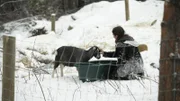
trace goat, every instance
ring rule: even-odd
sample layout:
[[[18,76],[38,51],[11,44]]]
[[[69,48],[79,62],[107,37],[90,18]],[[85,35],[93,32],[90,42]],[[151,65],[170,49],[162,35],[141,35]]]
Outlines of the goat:
[[[57,74],[57,72],[56,68],[60,65],[61,71],[61,78],[63,75],[63,68],[64,66],[68,66],[70,67],[75,66],[76,63],[81,62],[88,62],[93,56],[97,58],[98,59],[100,59],[100,49],[96,46],[91,47],[89,50],[86,50],[79,48],[71,46],[63,46],[59,48],[56,51],[57,55],[56,53],[54,65],[54,70],[52,76],[53,78],[54,76],[54,74],[55,70]],[[57,75],[58,77],[58,74]]]

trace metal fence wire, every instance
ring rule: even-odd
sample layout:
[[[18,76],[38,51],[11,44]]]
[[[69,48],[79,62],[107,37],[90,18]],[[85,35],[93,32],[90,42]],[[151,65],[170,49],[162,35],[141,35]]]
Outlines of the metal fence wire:
[[[154,99],[158,99],[158,93],[162,93],[168,95],[172,95],[171,101],[178,101],[178,97],[180,93],[179,85],[180,79],[179,81],[180,75],[179,68],[180,58],[179,54],[180,40],[179,30],[176,29],[179,24],[172,24],[172,22],[180,22],[179,7],[179,0],[164,0],[167,2],[174,4],[176,7],[175,11],[177,18],[169,21],[163,21],[162,26],[166,27],[170,27],[170,29],[175,29],[174,33],[176,33],[175,37],[165,38],[167,39],[161,39],[161,45],[166,45],[171,52],[170,57],[168,56],[160,59],[160,64],[170,62],[167,66],[166,73],[159,75],[159,74],[151,76],[146,75],[141,78],[136,78],[136,80],[122,81],[124,80],[104,80],[96,82],[86,82],[84,83],[80,80],[79,80],[77,68],[75,67],[70,68],[66,67],[66,72],[64,77],[52,78],[52,75],[54,58],[44,59],[40,56],[38,50],[34,48],[34,45],[45,45],[49,46],[53,44],[47,43],[34,43],[21,40],[15,40],[19,43],[29,43],[34,44],[32,47],[26,50],[22,50],[16,49],[16,53],[15,58],[16,56],[15,77],[15,92],[8,89],[0,88],[15,93],[15,100],[18,101],[59,101],[57,100],[66,101],[109,101],[118,101],[126,99],[128,101],[144,101],[148,99],[151,101],[154,101]],[[170,80],[168,85],[172,85],[172,88],[168,89],[158,89],[161,80]],[[96,75],[91,79],[96,80],[101,80],[98,75],[100,69],[100,65],[98,65]],[[81,78],[87,79],[90,69],[91,63],[89,63],[88,68],[84,77]],[[2,82],[2,78],[3,73],[1,68],[0,78],[0,82]],[[13,68],[2,64],[4,63],[2,61],[0,65],[8,68]],[[11,78],[5,77],[3,78],[11,81]],[[1,46],[0,51],[2,55],[3,49]],[[15,54],[5,53],[8,55],[13,55]],[[77,63],[80,64],[87,64],[82,62]],[[159,69],[162,70],[166,68],[162,67]],[[5,100],[9,101],[10,96]],[[175,41],[175,44],[170,43]],[[3,97],[1,93],[0,92],[0,96]],[[172,33],[170,31],[166,33]],[[157,72],[159,70],[153,70]],[[44,57],[45,55],[40,54]],[[168,50],[162,49],[164,51]]]
[[[64,73],[67,74],[63,77],[58,77],[52,78],[53,64],[52,64],[54,60],[55,56],[53,58],[49,63],[45,64],[38,62],[30,66],[31,64],[21,67],[22,65],[19,58],[25,57],[24,58],[30,59],[25,62],[31,61],[32,62],[36,60],[35,56],[37,51],[37,50],[32,48],[32,49],[22,53],[23,52],[18,49],[16,49],[16,54],[5,53],[3,54],[8,55],[10,56],[15,55],[16,59],[15,74],[15,92],[14,90],[15,96],[15,100],[18,101],[53,101],[59,100],[70,101],[84,101],[87,99],[91,99],[94,101],[113,101],[122,100],[121,96],[122,97],[126,99],[131,99],[135,101],[142,101],[146,98],[140,97],[141,98],[138,97],[142,95],[145,96],[157,96],[157,90],[152,86],[158,86],[158,80],[159,76],[150,77],[146,76],[143,78],[138,78],[135,80],[131,80],[126,83],[120,80],[107,80],[109,79],[104,80],[98,77],[102,65],[96,65],[97,70],[94,77],[90,78],[98,82],[87,82],[83,83],[80,79],[79,81],[78,71],[76,67],[74,68],[75,67],[70,68],[66,67],[67,72]],[[84,77],[80,78],[83,79],[87,79],[91,69],[90,68],[93,64],[94,63],[81,62],[77,64],[86,64],[88,67]],[[143,90],[141,92],[137,93],[136,92],[136,87],[141,88]],[[18,40],[17,41],[19,45],[19,42],[26,43],[26,41]],[[9,89],[4,89],[5,91],[14,92]],[[4,79],[11,80],[11,78],[5,77],[3,77]],[[44,43],[31,43],[34,44],[46,44]],[[4,67],[9,68],[13,68],[8,66],[4,65]],[[27,55],[28,52],[30,52],[31,56]],[[107,73],[108,71],[109,73],[109,67],[113,65],[109,65]],[[133,88],[133,84],[137,84],[135,88],[134,86]],[[144,91],[143,89],[147,89],[147,91]],[[10,99],[6,98],[4,98],[8,100]],[[162,92],[166,92],[164,91],[159,91]],[[25,60],[21,60],[21,62],[23,61]],[[90,97],[93,96],[93,98]],[[79,67],[82,68],[84,67]]]
[[[77,68],[69,68],[71,73],[66,73],[67,75],[65,77],[61,78],[52,78],[53,65],[43,64],[39,63],[32,66],[28,65],[24,68],[21,67],[16,65],[15,70],[16,75],[15,76],[15,100],[18,101],[22,100],[29,101],[39,100],[40,101],[52,101],[62,99],[66,101],[79,101],[79,100],[83,101],[85,100],[84,96],[88,99],[92,98],[91,97],[86,95],[90,94],[90,95],[94,96],[95,93],[96,99],[95,97],[94,101],[99,101],[103,99],[106,101],[113,101],[122,100],[121,97],[125,98],[126,99],[132,99],[133,101],[146,100],[142,97],[138,100],[139,96],[156,96],[157,98],[158,92],[171,92],[172,90],[159,90],[157,89],[159,82],[158,80],[162,78],[166,78],[178,76],[180,75],[180,73],[165,75],[155,75],[152,77],[147,75],[142,78],[138,78],[135,80],[130,80],[129,83],[126,83],[121,80],[102,80],[102,79],[98,77],[99,70],[101,65],[96,66],[97,70],[96,75],[92,78],[90,79],[97,80],[99,81],[97,82],[84,83],[80,80],[79,80]],[[88,68],[85,76],[80,79],[87,79],[90,70],[90,66],[94,64],[91,63],[83,62],[77,63],[79,64],[87,64]],[[33,61],[35,59],[34,55],[35,57],[37,50],[32,48],[31,50],[27,50],[27,51],[31,51],[31,55],[29,59],[29,61]],[[22,51],[20,51],[16,49],[16,60],[19,60],[19,57],[23,56],[21,52]],[[139,92],[141,93],[136,93],[136,87],[139,87],[142,91]],[[53,64],[54,58],[50,61],[49,64]],[[26,41],[19,40],[19,42],[27,43],[26,42]],[[28,57],[30,56],[26,56],[26,52],[24,52],[24,57]],[[172,89],[177,91],[176,92],[180,91],[179,89]],[[13,54],[6,53],[4,54],[11,55],[15,55]],[[7,68],[13,68],[11,67],[10,67],[3,65]],[[6,79],[10,79],[12,78],[4,77]],[[44,43],[37,43],[38,44],[46,44]],[[176,82],[177,78],[173,80]],[[156,86],[156,89],[154,89],[154,86]],[[136,84],[135,88],[133,85]],[[36,43],[32,43],[32,44],[36,44]],[[7,91],[10,89],[6,89]],[[143,90],[147,89],[147,91]]]

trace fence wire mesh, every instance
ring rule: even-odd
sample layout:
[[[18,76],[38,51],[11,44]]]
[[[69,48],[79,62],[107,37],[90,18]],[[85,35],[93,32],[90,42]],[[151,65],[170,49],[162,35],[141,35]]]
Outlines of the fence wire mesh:
[[[152,100],[153,101],[158,96],[158,92],[171,92],[169,91],[158,91],[159,78],[162,78],[157,75],[151,75],[149,76],[147,75],[142,78],[139,78],[135,80],[102,80],[99,78],[97,78],[98,72],[99,69],[97,69],[97,75],[93,78],[92,79],[97,81],[91,82],[85,82],[83,83],[79,78],[79,76],[78,71],[76,67],[65,67],[64,73],[64,77],[58,77],[52,78],[53,65],[52,63],[54,60],[55,56],[56,55],[51,56],[48,63],[41,63],[39,60],[35,61],[36,60],[34,52],[35,53],[39,51],[33,47],[38,44],[43,45],[41,44],[51,45],[48,43],[49,44],[43,43],[37,43],[33,42],[32,44],[34,44],[31,49],[31,50],[26,49],[31,52],[29,56],[26,51],[22,52],[19,48],[17,49],[16,50],[16,56],[15,79],[15,100],[18,101],[55,101],[59,100],[68,101],[85,101],[89,100],[94,101],[117,101],[126,99],[128,101],[143,101],[146,99]],[[16,40],[18,46],[19,43],[30,43],[32,42],[21,41],[23,40]],[[87,75],[89,71],[87,69],[86,73],[86,76],[84,76],[84,79],[86,79],[88,75]],[[22,57],[28,58],[28,60],[22,60],[21,61]],[[163,75],[166,77],[173,76],[171,75]],[[91,62],[90,64],[89,62],[87,66],[91,66]],[[47,54],[46,55],[50,54],[52,55],[51,52]],[[58,67],[58,69],[58,74],[60,71]],[[30,62],[32,63],[25,63],[27,62],[31,61]],[[100,67],[98,64],[97,68],[99,68]],[[12,67],[8,67],[4,66],[7,68],[11,68]],[[81,62],[82,65],[85,62]],[[43,57],[44,55],[44,54],[41,54]]]
[[[162,75],[156,74],[158,75],[146,75],[142,78],[139,78],[135,80],[104,80],[100,81],[98,80],[94,82],[87,82],[83,83],[79,78],[77,68],[75,67],[70,68],[65,66],[65,76],[57,78],[58,77],[52,78],[53,64],[55,55],[50,54],[53,52],[47,52],[45,48],[41,50],[37,48],[39,45],[48,46],[55,45],[51,43],[44,43],[28,41],[20,40],[15,40],[19,46],[23,43],[28,43],[32,47],[28,47],[25,49],[16,49],[16,53],[15,82],[15,101],[59,101],[57,100],[66,101],[118,101],[122,100],[133,101],[146,101],[148,98],[148,101],[155,101],[158,97],[158,92],[172,92],[175,90],[158,90],[159,83],[159,79],[164,78],[174,77],[174,74]],[[172,58],[163,58],[165,59],[160,59],[160,61],[168,61]],[[67,11],[64,13],[68,14],[77,10],[75,9],[71,11]],[[2,48],[0,48],[0,58],[2,58]],[[0,82],[2,82],[2,68],[1,69]],[[174,51],[171,44],[169,43],[168,47]],[[176,73],[175,76],[180,76],[180,73]],[[180,89],[175,89],[178,94]],[[158,70],[151,70],[154,72],[158,72]],[[162,43],[169,40],[162,40]],[[100,79],[95,77],[91,79]],[[60,71],[58,67],[58,74]],[[83,78],[86,79],[87,75]],[[176,40],[175,38],[170,40]],[[2,61],[0,65],[2,67]],[[173,80],[176,82],[177,79]],[[4,66],[7,68],[12,68],[8,67]],[[148,66],[144,68],[149,68]],[[10,79],[9,77],[5,79]],[[2,94],[0,93],[1,98]],[[85,62],[81,62],[82,64]],[[51,57],[48,56],[51,55]],[[87,73],[88,75],[88,70]],[[10,89],[5,89],[8,90]]]

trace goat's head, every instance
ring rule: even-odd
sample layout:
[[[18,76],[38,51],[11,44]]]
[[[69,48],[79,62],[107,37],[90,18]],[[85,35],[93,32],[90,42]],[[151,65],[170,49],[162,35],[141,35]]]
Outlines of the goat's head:
[[[93,51],[93,56],[97,58],[98,59],[100,59],[101,55],[100,57],[100,50],[97,46],[93,46],[92,48],[94,52]]]

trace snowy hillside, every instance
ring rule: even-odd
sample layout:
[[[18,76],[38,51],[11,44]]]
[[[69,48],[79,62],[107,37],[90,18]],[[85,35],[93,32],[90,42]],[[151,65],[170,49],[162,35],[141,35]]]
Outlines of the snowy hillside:
[[[91,4],[84,7],[77,12],[76,13],[60,17],[56,22],[56,32],[51,32],[51,22],[46,20],[38,20],[34,19],[30,22],[25,22],[21,23],[17,22],[11,22],[4,25],[5,30],[0,32],[0,36],[5,34],[17,37],[16,38],[16,85],[16,90],[15,101],[44,101],[43,95],[39,87],[37,80],[31,70],[32,70],[29,66],[36,68],[41,67],[46,70],[51,74],[38,75],[45,94],[46,101],[59,101],[57,100],[66,101],[122,101],[157,101],[158,93],[158,79],[159,71],[151,67],[150,64],[153,63],[159,65],[160,45],[160,36],[161,32],[160,27],[160,22],[162,21],[163,11],[163,6],[164,2],[156,0],[149,0],[145,2],[138,2],[134,0],[130,0],[130,20],[125,22],[125,16],[124,1],[109,2],[105,1],[100,2]],[[51,75],[53,67],[51,63],[47,64],[43,63],[37,60],[42,60],[50,62],[54,60],[54,50],[61,46],[66,45],[74,46],[86,49],[88,49],[92,46],[95,45],[107,51],[114,50],[114,39],[111,32],[112,28],[118,25],[123,26],[127,34],[133,36],[135,40],[139,43],[146,44],[148,45],[148,51],[141,52],[144,62],[144,68],[148,79],[141,80],[119,81],[114,81],[110,80],[104,81],[98,81],[90,83],[82,83],[78,78],[76,68],[65,68],[65,76],[60,78],[52,78]],[[48,34],[31,37],[30,31],[37,28],[41,28],[44,27],[47,29]],[[0,41],[0,47],[2,47],[2,38]],[[2,59],[0,61],[0,67],[2,67]],[[31,79],[27,78],[30,72]],[[157,22],[152,25],[155,20]],[[0,58],[2,58],[2,54],[1,52]]]

